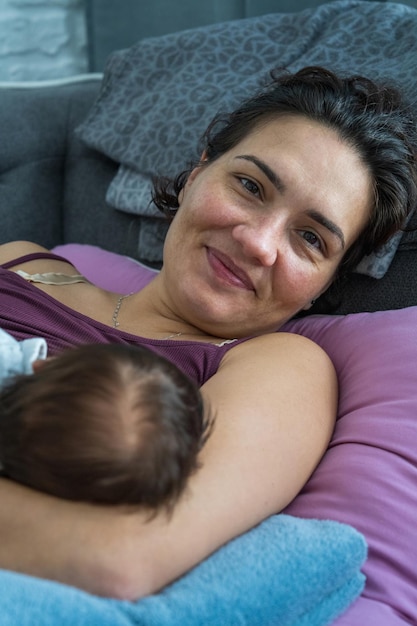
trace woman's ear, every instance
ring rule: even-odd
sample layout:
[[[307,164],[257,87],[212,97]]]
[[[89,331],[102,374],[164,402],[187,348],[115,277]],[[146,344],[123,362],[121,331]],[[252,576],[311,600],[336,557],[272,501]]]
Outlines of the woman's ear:
[[[204,164],[207,160],[206,151],[203,151],[199,164],[192,169],[183,188],[180,192],[178,196],[179,202],[183,200],[184,193],[189,186],[190,186],[201,171]]]
[[[201,166],[199,165],[195,167],[194,167],[192,171],[190,173],[187,180],[185,185],[184,188],[191,185],[201,170]]]

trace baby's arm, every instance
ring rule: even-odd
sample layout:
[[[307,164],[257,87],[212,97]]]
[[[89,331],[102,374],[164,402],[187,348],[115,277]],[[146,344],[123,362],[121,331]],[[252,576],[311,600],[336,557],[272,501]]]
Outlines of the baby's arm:
[[[282,510],[300,490],[324,453],[333,429],[337,402],[337,385],[333,366],[320,348],[305,338],[283,332],[242,343],[227,354],[217,374],[204,385],[203,393],[216,416],[215,428],[201,454],[202,468],[190,479],[189,488],[169,518],[162,514],[149,521],[143,512],[82,505],[53,499],[4,481],[0,485],[0,566],[58,580],[84,588],[94,593],[131,599],[156,591],[189,569],[227,541],[250,528],[271,514]]]

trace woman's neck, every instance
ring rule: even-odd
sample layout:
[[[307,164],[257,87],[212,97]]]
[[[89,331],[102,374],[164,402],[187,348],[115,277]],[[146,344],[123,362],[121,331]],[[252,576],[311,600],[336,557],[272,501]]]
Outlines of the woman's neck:
[[[222,339],[212,336],[195,326],[177,312],[166,296],[158,274],[156,278],[140,291],[125,299],[120,307],[118,314],[119,329],[141,336],[153,339],[162,339],[173,338],[214,342]]]

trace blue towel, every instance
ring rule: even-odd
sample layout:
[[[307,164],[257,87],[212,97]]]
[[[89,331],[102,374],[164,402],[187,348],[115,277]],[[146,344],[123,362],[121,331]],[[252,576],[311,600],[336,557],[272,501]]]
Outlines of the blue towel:
[[[187,574],[157,594],[134,603],[98,597],[65,585],[11,572],[0,570],[0,620],[2,626],[323,626],[329,624],[358,597],[364,587],[364,577],[360,570],[368,551],[363,536],[349,526],[337,522],[301,519],[282,514],[273,516],[252,530],[231,541]]]

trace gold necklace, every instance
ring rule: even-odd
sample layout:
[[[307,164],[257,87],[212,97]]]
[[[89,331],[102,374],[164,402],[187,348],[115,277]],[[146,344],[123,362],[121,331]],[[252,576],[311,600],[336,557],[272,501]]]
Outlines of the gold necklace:
[[[180,332],[179,332],[172,334],[168,336],[162,338],[162,340],[166,340],[177,337],[181,336],[184,333]]]
[[[118,298],[115,309],[112,316],[113,328],[118,328],[120,324],[118,320],[118,317],[119,313],[123,300],[133,295],[134,292],[132,292],[126,295],[122,295]]]

